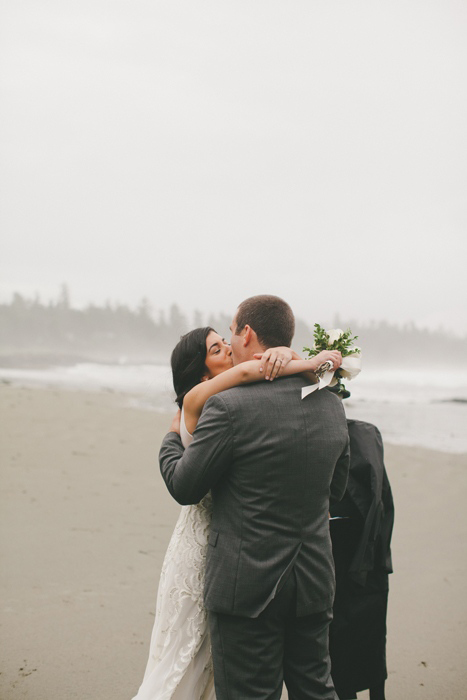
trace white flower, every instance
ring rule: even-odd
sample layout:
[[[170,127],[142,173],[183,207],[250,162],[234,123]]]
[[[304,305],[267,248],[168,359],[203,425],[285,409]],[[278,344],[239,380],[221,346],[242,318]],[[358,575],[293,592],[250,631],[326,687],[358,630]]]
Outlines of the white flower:
[[[327,333],[329,337],[329,345],[332,345],[335,341],[339,339],[340,337],[344,332],[342,329],[336,328],[338,329],[331,329],[327,331]]]
[[[340,375],[344,378],[350,380],[357,376],[361,370],[361,354],[352,354],[343,358],[341,367],[339,369]]]

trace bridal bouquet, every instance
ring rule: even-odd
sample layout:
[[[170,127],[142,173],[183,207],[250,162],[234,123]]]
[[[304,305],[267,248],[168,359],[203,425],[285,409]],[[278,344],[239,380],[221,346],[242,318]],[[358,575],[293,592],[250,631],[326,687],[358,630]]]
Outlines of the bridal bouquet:
[[[341,352],[343,359],[341,367],[333,373],[332,368],[332,364],[327,362],[322,365],[316,373],[319,378],[319,388],[326,386],[338,386],[338,393],[341,394],[346,391],[345,386],[340,379],[344,378],[350,380],[357,376],[361,370],[361,349],[353,343],[359,336],[352,336],[351,330],[333,329],[327,331],[318,324],[314,324],[314,342],[312,348],[304,347],[303,351],[308,353],[308,357],[313,357],[323,350],[337,350]]]

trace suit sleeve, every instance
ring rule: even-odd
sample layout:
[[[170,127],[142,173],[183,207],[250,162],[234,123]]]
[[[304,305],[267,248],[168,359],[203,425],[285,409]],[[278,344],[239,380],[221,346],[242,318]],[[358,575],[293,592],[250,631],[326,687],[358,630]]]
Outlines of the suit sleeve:
[[[163,440],[159,454],[160,470],[167,487],[173,498],[182,505],[197,504],[222,477],[231,464],[233,439],[232,434],[232,426],[227,408],[222,398],[216,394],[207,401],[195,432],[193,441],[185,451],[177,433],[169,433]]]
[[[343,497],[347,486],[350,464],[350,438],[347,437],[346,445],[337,462],[334,471],[330,489],[330,502],[334,503],[340,501]]]

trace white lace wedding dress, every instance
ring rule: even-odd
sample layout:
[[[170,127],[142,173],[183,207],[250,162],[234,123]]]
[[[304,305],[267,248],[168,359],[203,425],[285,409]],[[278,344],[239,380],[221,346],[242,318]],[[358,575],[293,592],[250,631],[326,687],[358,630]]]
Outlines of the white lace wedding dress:
[[[134,700],[215,700],[210,640],[207,621],[207,613],[203,604],[203,595],[207,544],[212,511],[211,497],[209,493],[198,505],[183,506],[168,547],[161,571],[157,599],[155,621],[151,639],[149,657],[143,681]],[[182,410],[181,427],[181,437],[184,448],[193,440],[186,428]]]

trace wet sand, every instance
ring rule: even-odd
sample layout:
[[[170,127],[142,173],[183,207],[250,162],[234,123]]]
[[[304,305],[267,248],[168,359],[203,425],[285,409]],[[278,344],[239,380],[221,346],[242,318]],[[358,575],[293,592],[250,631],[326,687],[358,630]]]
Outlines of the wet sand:
[[[165,549],[180,508],[166,491],[158,470],[158,447],[171,417],[131,407],[128,395],[23,388],[1,384],[0,389],[0,448],[1,468],[0,539],[2,608],[0,634],[1,652],[0,700],[131,700],[142,679],[153,621],[158,576]],[[386,463],[396,504],[396,524],[393,541],[394,574],[390,577],[387,700],[451,700],[466,697],[467,590],[467,455],[448,454],[415,448],[386,445]]]

